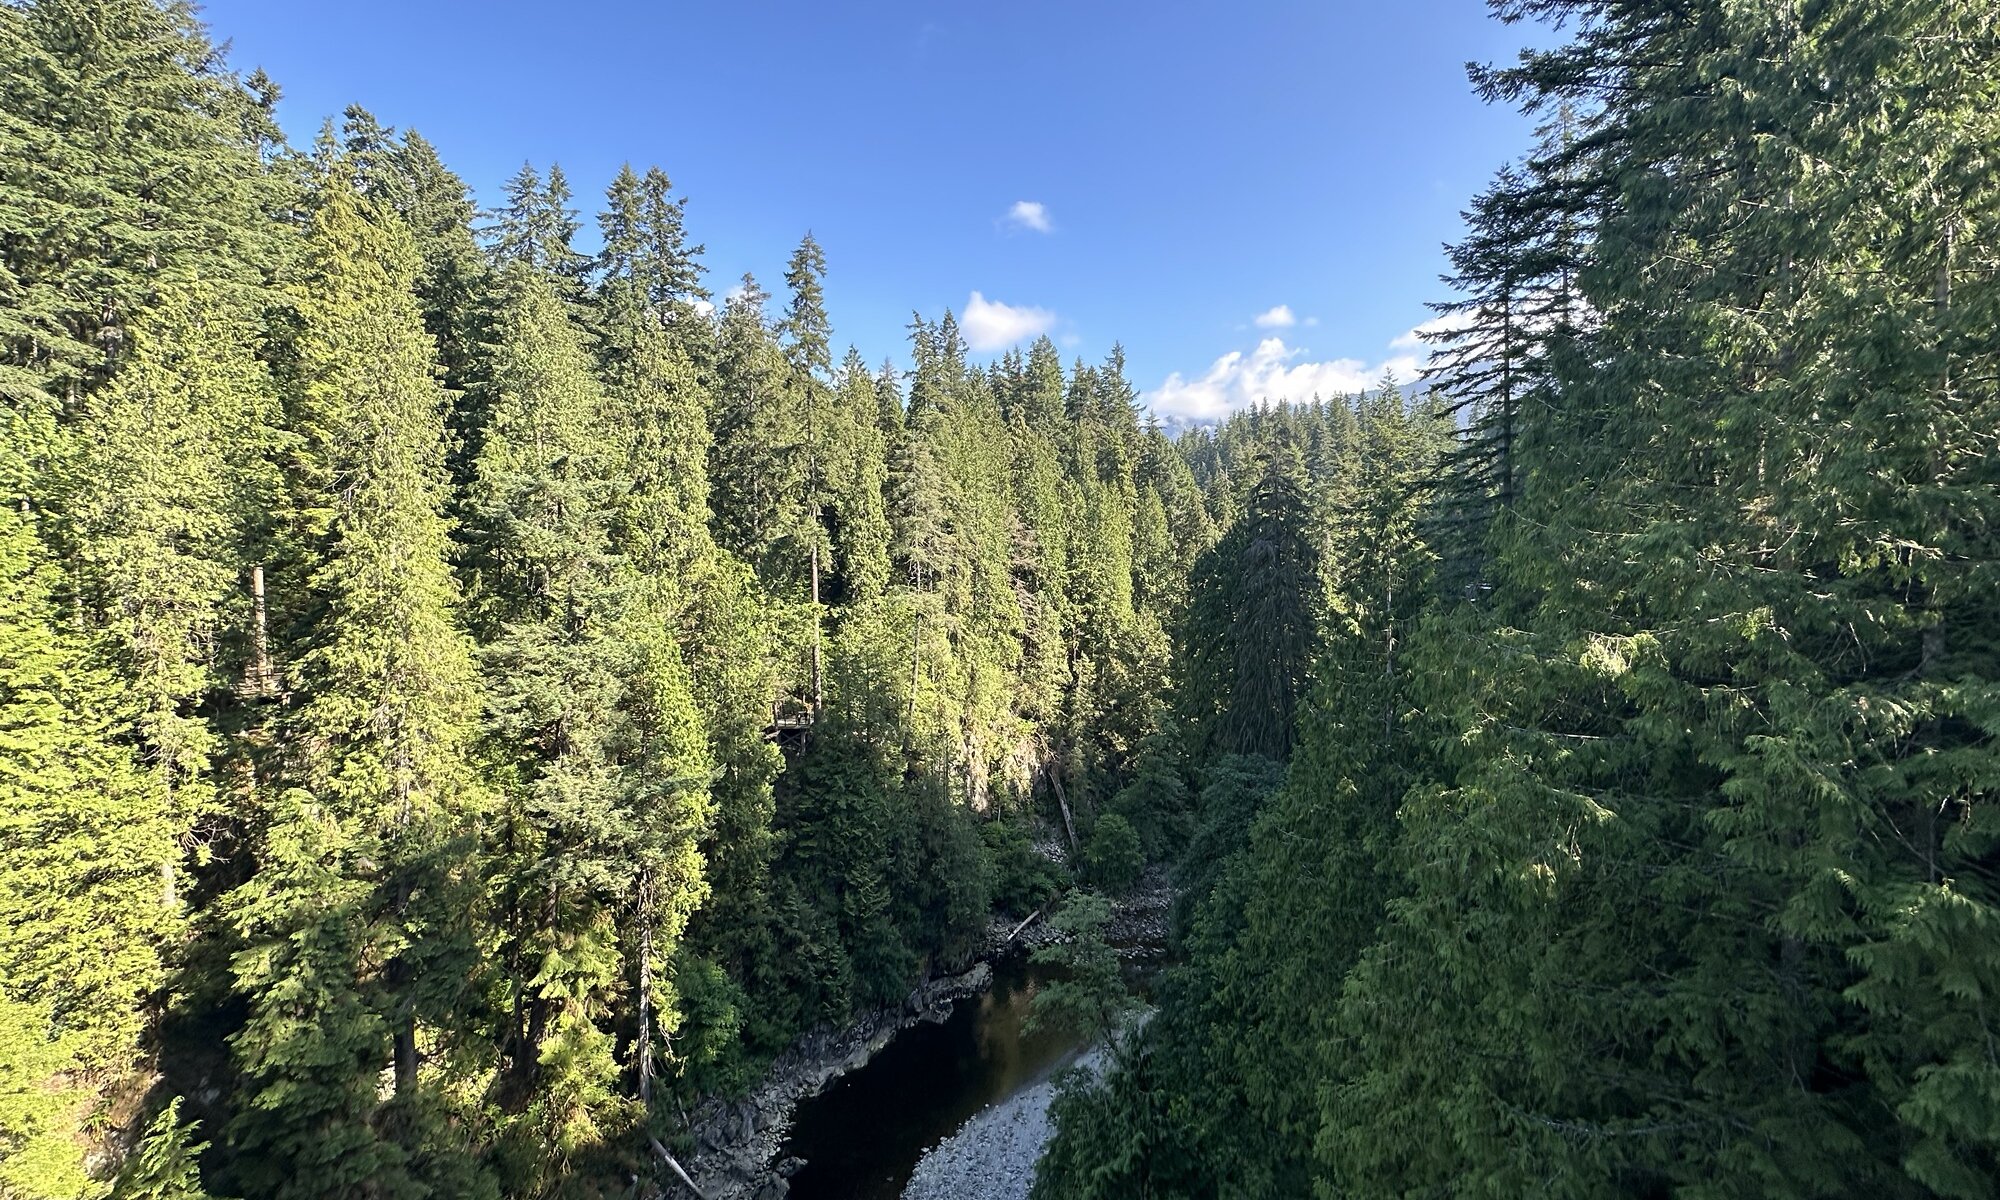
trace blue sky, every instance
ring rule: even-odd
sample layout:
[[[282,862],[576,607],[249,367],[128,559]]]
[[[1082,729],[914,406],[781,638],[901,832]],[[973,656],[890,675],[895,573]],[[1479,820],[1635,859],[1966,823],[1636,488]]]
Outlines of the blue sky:
[[[1533,31],[1491,21],[1481,0],[1339,0],[1230,3],[815,3],[792,0],[495,2],[207,0],[202,13],[238,68],[264,67],[286,91],[279,115],[295,142],[307,143],[323,119],[358,101],[388,124],[421,130],[488,204],[523,161],[562,164],[589,219],[618,165],[662,166],[682,193],[718,295],[747,270],[779,293],[785,259],[807,229],[826,247],[828,303],[837,336],[875,361],[906,358],[902,334],[912,312],[958,311],[980,358],[1045,328],[1069,354],[1096,360],[1122,340],[1131,378],[1161,413],[1202,418],[1254,397],[1341,390],[1416,361],[1409,332],[1441,296],[1442,244],[1458,235],[1460,210],[1496,167],[1527,148],[1528,121],[1471,96],[1463,63],[1510,59]]]

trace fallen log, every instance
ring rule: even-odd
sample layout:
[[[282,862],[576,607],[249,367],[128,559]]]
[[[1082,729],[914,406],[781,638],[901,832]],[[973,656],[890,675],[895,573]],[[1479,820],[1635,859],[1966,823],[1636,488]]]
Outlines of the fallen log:
[[[1009,944],[1031,923],[1043,915],[1046,910],[1046,905],[1042,908],[1038,909],[1014,927],[1003,941],[1003,945]]]
[[[702,1200],[711,1200],[708,1196],[693,1180],[687,1172],[666,1147],[656,1138],[649,1136],[648,1141],[651,1147],[696,1197]]]

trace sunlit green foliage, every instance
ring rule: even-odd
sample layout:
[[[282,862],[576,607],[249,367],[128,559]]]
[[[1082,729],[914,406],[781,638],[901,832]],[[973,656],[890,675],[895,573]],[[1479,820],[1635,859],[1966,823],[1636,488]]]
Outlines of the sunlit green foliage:
[[[486,216],[428,141],[352,107],[304,153],[279,144],[271,81],[230,75],[185,4],[20,0],[0,5],[0,1121],[0,1195],[27,1198],[604,1198],[672,1188],[654,1145],[685,1147],[705,1098],[739,1096],[799,1036],[906,998],[1069,889],[1042,1011],[1111,1041],[1110,1072],[1063,1088],[1038,1197],[1992,1196],[2000,1168],[2000,1081],[1989,1030],[2000,974],[1995,816],[2000,610],[2000,295],[1991,246],[2000,215],[2000,28],[1985,2],[1498,0],[1501,18],[1554,20],[1560,37],[1473,82],[1542,121],[1538,148],[1471,201],[1427,380],[1249,409],[1174,437],[1144,418],[1121,351],[1066,367],[1051,340],[979,363],[950,313],[912,319],[906,372],[840,353],[829,311],[865,268],[803,237],[774,300],[748,280],[714,311],[685,201],[657,167],[611,179],[591,254],[563,172],[524,167]],[[1143,1028],[1130,1015],[1099,896],[1168,877],[1176,953]]]
[[[1373,396],[1357,411],[1348,477],[1325,504],[1329,624],[1296,754],[1225,869],[1199,879],[1189,952],[1133,1073],[1065,1100],[1046,1195],[1410,1196],[1991,1196],[1998,1154],[1995,1066],[1975,1030],[1999,980],[1993,881],[1994,649],[1992,275],[1977,239],[2000,195],[1977,168],[2000,143],[1990,108],[1996,28],[1984,5],[1700,3],[1679,9],[1550,0],[1495,5],[1502,15],[1565,18],[1571,41],[1474,76],[1482,90],[1549,118],[1542,148],[1479,199],[1452,280],[1470,296],[1444,333],[1438,380],[1470,420],[1435,487],[1411,487],[1439,454],[1431,407]],[[1241,477],[1226,431],[1197,475]],[[1195,1147],[1140,1160],[1134,1147]]]

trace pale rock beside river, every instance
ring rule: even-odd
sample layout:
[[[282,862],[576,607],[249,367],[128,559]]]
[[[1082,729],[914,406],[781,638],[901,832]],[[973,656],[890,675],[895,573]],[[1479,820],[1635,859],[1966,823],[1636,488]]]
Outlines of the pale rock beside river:
[[[1048,1112],[1055,1093],[1055,1079],[1044,1079],[975,1114],[960,1130],[924,1154],[903,1194],[904,1200],[1026,1200],[1032,1186],[1035,1163],[1054,1129]],[[1100,1066],[1102,1051],[1092,1051],[1079,1060],[1076,1068],[1094,1073]]]

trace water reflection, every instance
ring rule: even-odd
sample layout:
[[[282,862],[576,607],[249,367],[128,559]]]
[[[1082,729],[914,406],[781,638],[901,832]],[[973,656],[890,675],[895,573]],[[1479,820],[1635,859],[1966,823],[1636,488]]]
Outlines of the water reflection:
[[[1081,1052],[1081,1039],[1059,1029],[1027,1033],[1023,1027],[1034,994],[1047,975],[1017,956],[995,964],[994,986],[979,998],[960,1003],[944,1023],[907,1029],[861,1070],[848,1075],[797,1110],[785,1154],[805,1159],[807,1165],[792,1181],[792,1196],[802,1200],[891,1200],[899,1196],[923,1151],[957,1130],[973,1114],[1050,1075]]]

